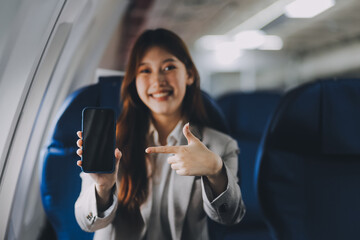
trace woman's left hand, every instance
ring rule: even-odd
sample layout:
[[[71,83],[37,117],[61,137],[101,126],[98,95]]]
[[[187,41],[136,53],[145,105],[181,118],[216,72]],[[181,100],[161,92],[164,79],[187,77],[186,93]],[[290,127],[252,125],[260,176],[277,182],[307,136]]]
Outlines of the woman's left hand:
[[[168,162],[173,170],[175,170],[177,174],[185,176],[206,176],[211,178],[216,176],[221,173],[223,163],[220,157],[216,154],[211,151],[197,138],[192,134],[189,128],[189,122],[183,128],[183,133],[188,141],[188,145],[178,146],[170,146],[150,147],[146,149],[146,153],[160,153],[175,154],[167,159]]]

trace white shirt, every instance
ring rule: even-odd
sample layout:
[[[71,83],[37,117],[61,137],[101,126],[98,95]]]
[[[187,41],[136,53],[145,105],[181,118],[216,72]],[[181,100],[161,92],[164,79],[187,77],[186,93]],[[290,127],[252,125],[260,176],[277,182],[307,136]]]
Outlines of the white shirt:
[[[172,170],[170,166],[167,162],[167,158],[172,154],[151,154],[150,157],[151,170],[150,191],[152,191],[152,203],[149,222],[146,232],[145,239],[171,239],[171,235],[167,210],[168,208],[168,194],[170,174]],[[174,146],[179,145],[182,132],[183,122],[179,120],[179,122],[167,138],[167,146]],[[149,143],[149,146],[161,146],[159,139],[159,135],[153,124],[150,124],[148,139]]]

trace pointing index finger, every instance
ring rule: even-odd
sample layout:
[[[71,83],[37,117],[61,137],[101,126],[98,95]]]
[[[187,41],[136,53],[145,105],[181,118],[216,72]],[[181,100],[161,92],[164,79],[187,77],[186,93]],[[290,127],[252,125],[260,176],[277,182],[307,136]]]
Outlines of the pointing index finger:
[[[161,146],[157,147],[149,147],[144,151],[147,153],[178,153],[180,146]]]

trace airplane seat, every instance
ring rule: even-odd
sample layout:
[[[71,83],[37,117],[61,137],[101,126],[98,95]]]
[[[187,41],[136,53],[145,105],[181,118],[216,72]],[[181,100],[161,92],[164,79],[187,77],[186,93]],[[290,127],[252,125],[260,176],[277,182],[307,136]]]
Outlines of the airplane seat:
[[[75,164],[79,158],[76,153],[77,148],[76,143],[78,138],[76,132],[81,130],[82,109],[89,106],[100,107],[112,107],[118,116],[121,110],[121,106],[119,103],[120,95],[120,88],[122,77],[116,76],[110,77],[100,77],[99,83],[85,87],[76,91],[67,97],[58,113],[55,126],[51,135],[51,139],[46,148],[43,154],[44,161],[42,170],[41,195],[44,209],[50,222],[56,233],[58,240],[72,239],[77,240],[93,239],[93,233],[84,232],[77,224],[74,213],[74,205],[81,189],[81,179],[79,176],[81,169]],[[202,91],[202,95],[205,108],[211,121],[211,127],[223,132],[228,133],[228,128],[224,117],[216,103],[208,94]]]
[[[224,113],[229,125],[231,136],[237,140],[240,150],[238,176],[243,197],[244,202],[247,209],[246,213],[242,221],[235,226],[231,227],[226,235],[225,239],[242,239],[249,240],[253,239],[266,240],[271,238],[260,209],[256,193],[255,194],[254,175],[255,163],[258,147],[267,122],[275,109],[278,102],[281,96],[280,92],[266,91],[259,91],[247,93],[230,93],[220,97],[217,101]]]
[[[279,240],[312,240],[325,239],[329,240],[350,239],[358,239],[360,235],[359,221],[360,209],[360,193],[359,189],[360,177],[360,79],[344,79],[342,80],[323,80],[301,86],[287,93],[280,103],[271,121],[261,145],[261,151],[258,157],[256,173],[259,198],[262,209],[274,237]]]
[[[88,86],[80,89],[68,96],[58,113],[56,124],[53,130],[50,141],[45,151],[41,185],[41,195],[44,208],[48,218],[56,233],[58,240],[67,239],[81,240],[82,239],[93,239],[93,233],[88,233],[81,230],[76,221],[74,213],[74,204],[79,194],[81,187],[81,180],[79,176],[81,169],[76,166],[76,162],[79,158],[76,153],[77,148],[76,143],[78,138],[76,132],[81,130],[82,109],[88,106],[92,106],[97,107],[101,106],[112,107],[119,115],[120,109],[118,102],[121,82],[121,78],[115,77],[100,78],[98,84]]]

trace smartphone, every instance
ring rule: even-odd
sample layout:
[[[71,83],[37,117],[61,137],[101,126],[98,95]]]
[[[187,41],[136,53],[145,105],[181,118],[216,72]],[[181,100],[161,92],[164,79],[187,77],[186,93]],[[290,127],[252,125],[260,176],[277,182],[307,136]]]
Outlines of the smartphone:
[[[115,119],[115,111],[109,108],[96,108],[88,107],[83,109],[82,114],[82,131],[83,143],[82,147],[83,151],[82,158],[82,170],[87,173],[110,173],[114,171],[115,165],[115,155],[114,157],[116,128]]]

